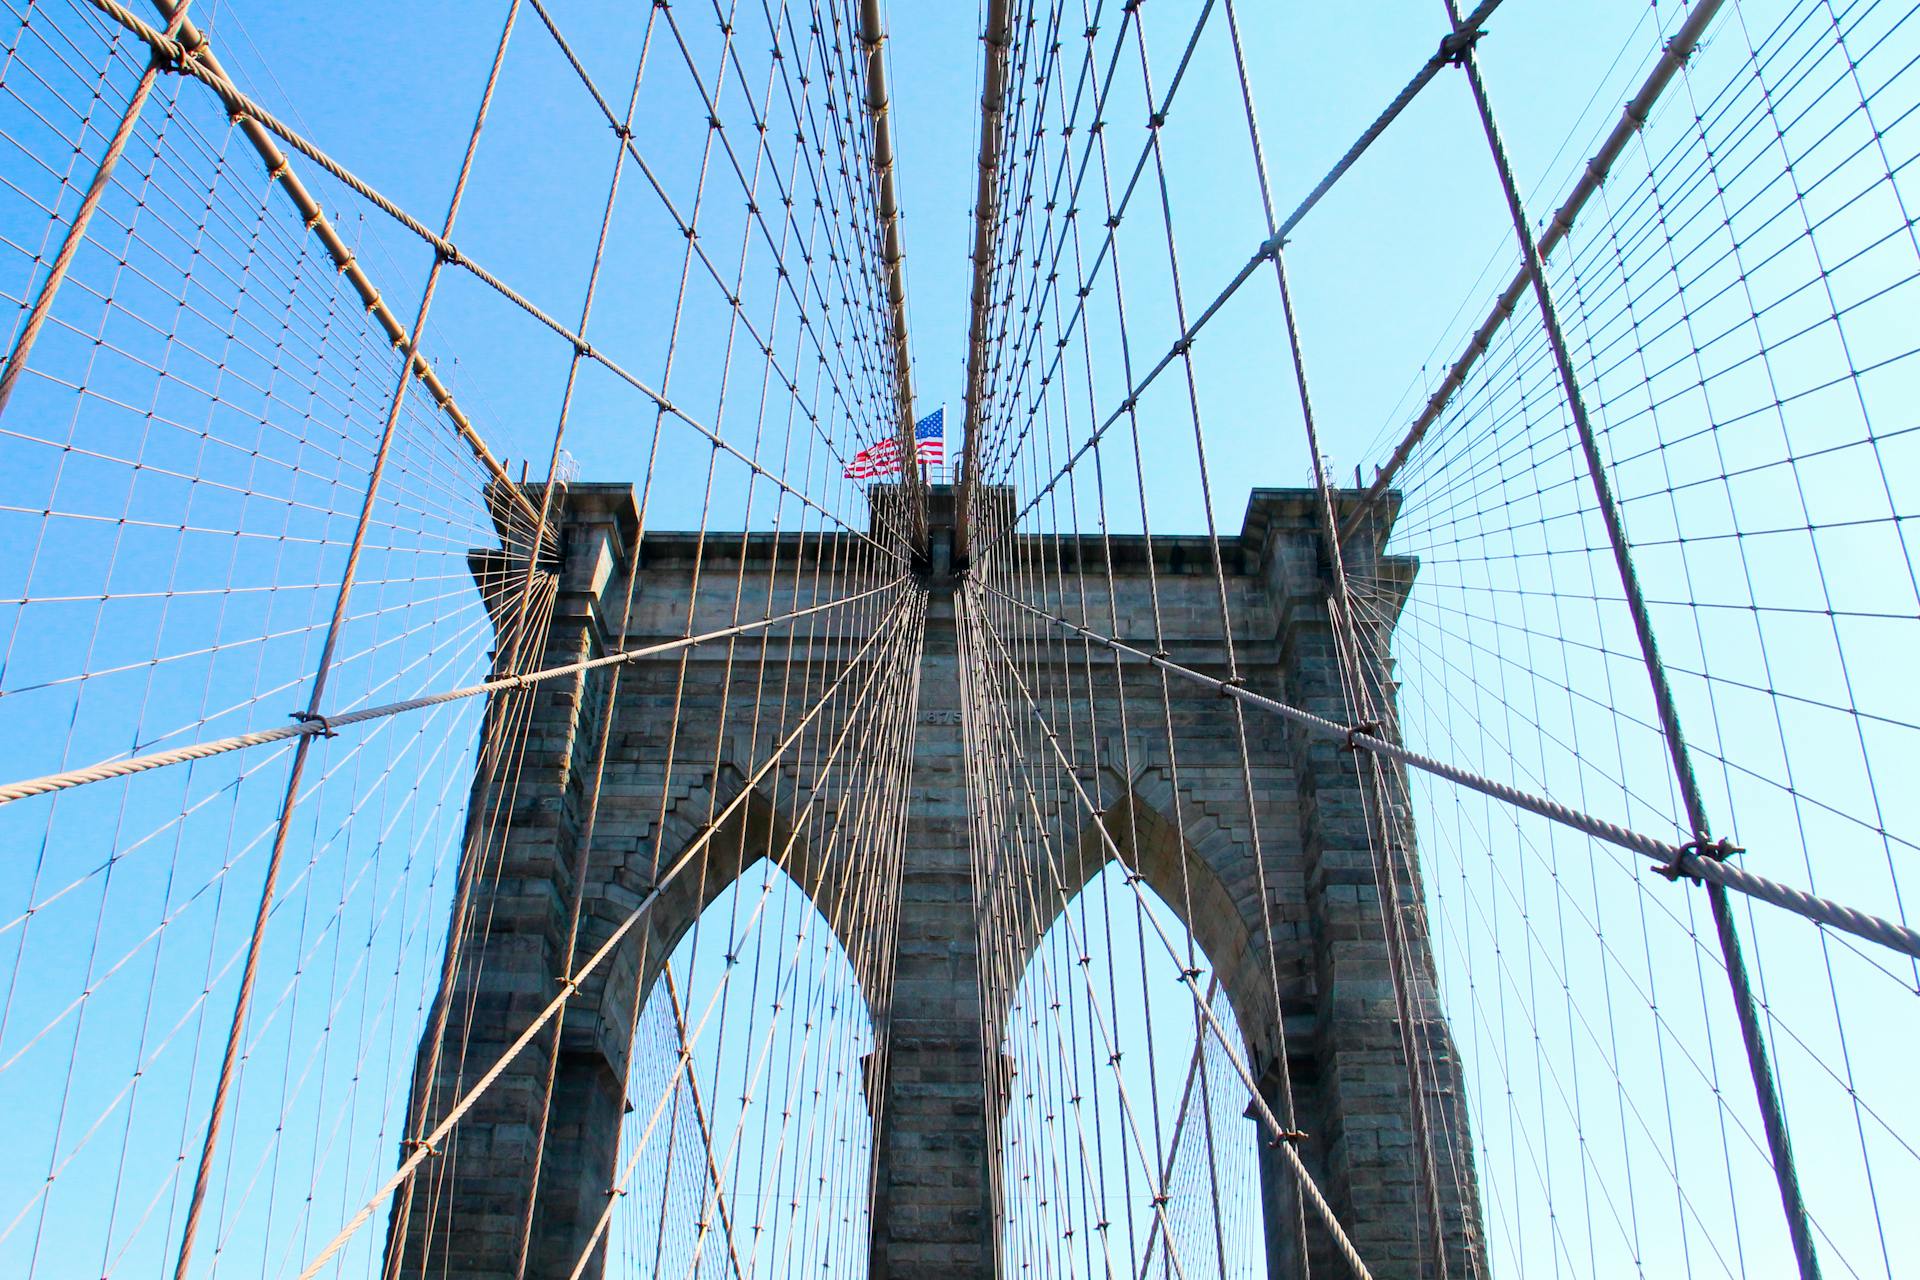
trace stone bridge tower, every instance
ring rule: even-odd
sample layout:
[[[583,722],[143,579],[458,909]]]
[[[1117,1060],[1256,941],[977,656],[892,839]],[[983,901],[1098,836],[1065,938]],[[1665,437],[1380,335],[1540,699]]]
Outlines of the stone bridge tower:
[[[1128,682],[1136,740],[1101,751],[1106,825],[1121,847],[1138,847],[1142,873],[1170,905],[1190,883],[1196,936],[1234,1006],[1251,1063],[1273,1100],[1285,1043],[1304,1158],[1376,1277],[1409,1280],[1420,1271],[1407,1226],[1418,1185],[1406,1075],[1382,930],[1381,906],[1352,757],[1275,719],[1248,723],[1268,884],[1261,885],[1247,838],[1241,760],[1217,695],[1174,685],[1179,787],[1174,791],[1158,683]],[[891,1045],[887,1079],[868,1084],[875,1125],[872,1277],[984,1280],[997,1274],[990,1173],[1000,1157],[987,1117],[955,625],[951,490],[932,490],[930,596],[896,939],[892,1007],[870,1010]],[[458,1156],[431,1206],[389,1226],[389,1257],[411,1276],[430,1231],[436,1274],[511,1280],[523,1206],[537,1193],[528,1276],[565,1280],[601,1211],[615,1174],[632,1020],[681,934],[743,867],[720,867],[703,890],[668,893],[646,917],[644,946],[627,945],[570,1004],[557,1054],[549,1133],[537,1190],[529,1178],[551,1038],[522,1056],[457,1129]],[[539,685],[497,875],[486,876],[464,949],[485,964],[464,966],[454,1003],[473,1012],[464,1034],[468,1061],[491,1061],[550,999],[562,972],[588,761],[606,708],[598,678]],[[540,666],[681,636],[696,554],[726,592],[702,590],[695,630],[727,625],[741,539],[647,532],[630,632],[618,634],[637,512],[628,486],[585,484],[566,494],[554,618]],[[712,799],[733,800],[752,765],[746,758],[675,774],[658,831],[676,660],[626,667],[602,792],[578,945],[583,956],[643,897],[655,852],[666,862],[702,828]],[[1336,720],[1346,719],[1326,608],[1325,560],[1312,490],[1256,490],[1238,537],[1223,540],[1240,665],[1249,685]],[[1110,539],[1121,639],[1153,649],[1146,568],[1155,565],[1167,649],[1191,667],[1225,673],[1212,562],[1205,538]],[[1457,1058],[1438,1018],[1417,1029],[1437,1066],[1429,1107],[1446,1162],[1465,1169],[1466,1195],[1448,1194],[1443,1213],[1453,1276],[1483,1255]],[[1291,1185],[1262,1143],[1262,1198],[1271,1276],[1300,1276]],[[754,795],[712,847],[739,850],[748,865],[791,830],[778,801]],[[835,554],[835,536],[812,534],[804,547],[759,534],[747,540],[745,579],[764,589],[771,564]],[[682,716],[720,711],[725,644],[691,651]],[[816,864],[800,840],[788,869],[840,934],[857,927],[828,909],[847,868]],[[1061,834],[1080,885],[1099,873],[1106,854],[1091,830]],[[457,1046],[424,1044],[418,1071],[437,1063],[435,1112],[457,1088]],[[1314,1274],[1344,1274],[1322,1233],[1308,1228]],[[1373,580],[1410,584],[1411,563],[1382,561],[1368,567]],[[1431,998],[1432,970],[1424,936],[1415,936],[1417,982]],[[1105,566],[1099,539],[1063,551]],[[1278,1010],[1267,975],[1269,945],[1282,983]],[[1260,894],[1269,898],[1273,935],[1264,938]]]

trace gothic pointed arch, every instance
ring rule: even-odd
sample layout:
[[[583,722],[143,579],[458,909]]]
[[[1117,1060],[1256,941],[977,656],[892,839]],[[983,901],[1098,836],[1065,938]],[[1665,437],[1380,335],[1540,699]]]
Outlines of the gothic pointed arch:
[[[771,862],[807,895],[841,948],[849,955],[863,995],[870,1002],[878,984],[872,948],[850,945],[860,868],[830,854],[839,836],[839,806],[829,798],[795,800],[790,779],[780,778],[782,794],[777,801],[766,782],[748,789],[746,772],[730,762],[691,776],[667,794],[663,820],[641,821],[626,856],[608,869],[609,887],[637,904],[659,887],[659,897],[624,945],[615,967],[629,982],[608,985],[600,1011],[602,1021],[618,1025],[646,1003],[675,947],[714,901],[765,862]],[[658,811],[658,796],[648,797]]]
[[[1036,923],[1029,946],[1034,946],[1081,891],[1117,859],[1125,873],[1138,876],[1192,936],[1233,1007],[1254,1071],[1264,1070],[1278,1052],[1281,1038],[1260,902],[1260,869],[1243,821],[1237,821],[1224,801],[1204,796],[1183,785],[1177,793],[1170,768],[1150,763],[1127,778],[1111,767],[1100,772],[1108,805],[1060,842],[1060,889],[1047,904],[1048,913]],[[1276,876],[1279,858],[1269,858],[1268,876]],[[1157,941],[1149,940],[1153,951],[1165,951]]]
[[[614,1274],[857,1274],[871,1213],[868,1195],[876,1135],[869,1074],[877,1039],[857,956],[830,925],[820,900],[774,859],[750,858],[725,886],[687,901],[705,900],[655,964],[634,1025],[614,1175],[632,1193],[616,1198],[606,1236],[607,1269]]]
[[[1290,1275],[1271,1267],[1259,1137],[1235,1061],[1245,1063],[1249,1050],[1227,982],[1200,945],[1187,966],[1182,910],[1128,859],[1075,855],[1071,872],[1061,878],[1064,902],[1024,955],[998,1028],[996,1087],[989,1097],[989,1119],[996,1129],[996,1199],[1003,1222],[1000,1274],[1097,1274],[1108,1242],[1130,1260],[1131,1274]],[[1152,841],[1159,860],[1182,844],[1172,824],[1130,791],[1106,811],[1118,841]],[[1106,1243],[1077,1238],[1075,1212],[1095,1217],[1112,1233]],[[1232,911],[1222,892],[1210,885],[1194,900],[1194,913]],[[1203,1015],[1179,976],[1191,976],[1208,1005]],[[1105,848],[1090,822],[1090,845]],[[1163,935],[1181,958],[1167,955]]]

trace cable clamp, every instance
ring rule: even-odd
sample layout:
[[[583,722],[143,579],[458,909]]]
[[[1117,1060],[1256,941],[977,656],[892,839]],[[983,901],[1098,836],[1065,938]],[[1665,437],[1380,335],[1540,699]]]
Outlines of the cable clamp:
[[[1369,720],[1357,723],[1347,728],[1344,744],[1338,749],[1345,752],[1356,752],[1362,748],[1356,740],[1357,736],[1379,737],[1382,727],[1379,721]]]
[[[289,716],[303,726],[318,725],[317,733],[319,737],[332,738],[338,736],[329,717],[321,713],[309,711],[294,711]]]
[[[437,1158],[442,1154],[438,1148],[434,1147],[424,1139],[409,1139],[402,1142],[403,1151],[409,1158],[417,1151],[424,1151],[427,1156]]]
[[[1224,698],[1232,698],[1234,689],[1244,690],[1246,685],[1245,675],[1235,674],[1219,682],[1218,689],[1219,695]]]
[[[1715,842],[1703,834],[1678,846],[1671,860],[1665,865],[1655,869],[1670,881],[1686,880],[1699,884],[1702,878],[1686,869],[1685,862],[1689,855],[1717,862],[1724,862],[1729,856],[1745,852],[1744,848],[1735,845],[1724,836]]]
[[[1680,65],[1684,66],[1691,62],[1694,54],[1698,52],[1703,46],[1702,42],[1696,42],[1680,53],[1679,60]],[[1673,55],[1679,42],[1679,36],[1668,38],[1663,44],[1662,49],[1663,54]]]
[[[1460,28],[1443,39],[1435,56],[1437,60],[1443,63],[1463,64],[1468,54],[1485,32],[1484,28]]]
[[[1276,1148],[1284,1144],[1296,1144],[1307,1139],[1309,1135],[1306,1131],[1297,1129],[1282,1129],[1268,1141],[1268,1147]]]
[[[462,257],[458,249],[451,241],[436,244],[436,250],[439,261],[444,264],[452,266],[459,266],[462,262]]]

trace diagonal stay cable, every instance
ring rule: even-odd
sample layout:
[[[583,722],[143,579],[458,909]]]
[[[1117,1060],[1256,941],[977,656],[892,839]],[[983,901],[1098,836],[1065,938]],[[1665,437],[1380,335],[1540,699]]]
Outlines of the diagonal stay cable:
[[[696,859],[737,810],[744,806],[764,776],[773,771],[854,673],[863,667],[861,659],[892,632],[911,593],[900,593],[864,644],[849,658],[843,671],[822,693],[795,726],[744,781],[738,794],[693,838],[640,901],[581,966],[560,983],[560,989],[471,1088],[465,1091],[437,1126],[411,1150],[407,1158],[299,1274],[299,1280],[312,1280],[370,1219],[377,1208],[430,1155],[578,990],[583,980],[611,956],[625,937],[646,917],[676,879]]]
[[[677,232],[688,240],[694,257],[727,298],[733,317],[741,324],[786,389],[797,396],[799,389],[792,375],[780,368],[769,343],[746,313],[738,287],[730,287],[699,240],[697,230],[685,219],[657,174],[636,146],[631,125],[617,115],[544,4],[534,0],[533,8],[601,114],[618,136],[622,149],[662,203]],[[758,202],[749,196],[748,209],[776,263],[784,262],[784,252],[773,240]],[[784,284],[784,290],[806,314],[806,299],[794,288],[790,271],[776,267],[775,276]],[[809,410],[808,417],[835,460],[844,464],[846,460],[823,430],[818,414]],[[832,392],[851,416],[855,411],[837,375],[829,375]],[[808,276],[830,326],[831,312],[816,280]],[[787,208],[793,204],[776,171],[774,176]],[[824,360],[826,352],[817,334],[811,334]],[[700,86],[712,120],[718,118]],[[723,126],[714,125],[715,133],[724,133]],[[811,324],[803,320],[803,327],[811,332]],[[837,347],[841,342],[829,331]]]
[[[779,851],[766,855],[768,863],[785,874],[793,874],[792,858],[813,821],[826,808],[819,798],[861,718],[849,715],[814,770],[816,776],[803,803],[793,796],[797,815]],[[614,1185],[613,1192],[578,1255],[569,1280],[578,1280],[611,1222],[614,1211],[613,1199],[626,1193],[625,1188],[645,1150],[674,1085],[674,1077],[668,1077],[627,1164]],[[731,967],[721,977],[679,1052],[675,1075],[687,1069],[732,978]],[[847,809],[837,808],[822,842],[829,858],[837,847],[850,818]],[[827,920],[824,914],[815,912],[796,933],[787,966],[790,977],[815,922]],[[852,787],[871,762],[860,758],[844,769]],[[751,929],[763,910],[771,889],[768,883],[745,927]],[[898,641],[877,661],[883,664],[898,657],[904,646]],[[864,811],[851,819],[857,825],[868,816]],[[873,686],[871,676],[861,695],[863,699]],[[916,619],[916,627],[923,626],[923,619]]]
[[[1568,234],[1587,201],[1599,190],[1630,139],[1642,130],[1667,85],[1691,57],[1724,0],[1702,0],[1668,43],[1642,87],[1623,109],[1619,119],[1537,241],[1538,257],[1547,258]],[[1472,369],[1487,351],[1495,334],[1513,313],[1532,283],[1528,266],[1524,261],[1408,430],[1340,527],[1341,541],[1351,538],[1465,382]],[[1478,13],[1464,20],[1467,30],[1477,27]]]
[[[141,39],[171,68],[199,80],[211,89],[233,115],[256,122],[314,162],[342,184],[433,247],[444,263],[464,270],[613,375],[656,405],[661,412],[679,420],[753,472],[863,541],[873,541],[868,534],[853,528],[831,511],[762,466],[658,390],[595,347],[585,337],[531,301],[493,273],[464,256],[453,242],[432,230],[242,92],[219,69],[204,62],[198,51],[171,39],[114,0],[88,0]],[[882,548],[891,559],[903,559],[897,550]]]
[[[772,617],[528,673],[514,674],[425,696],[333,715],[303,716],[294,724],[94,765],[0,786],[0,806],[25,798],[280,741],[317,735],[328,736],[341,728],[477,696],[521,688],[605,667],[627,664],[784,624],[866,600],[900,586],[908,577],[903,574],[878,587]]]
[[[1356,1277],[1369,1280],[1372,1275],[1295,1148],[1292,1133],[1283,1126],[1261,1093],[1242,1055],[1204,997],[1179,948],[1152,911],[1144,911],[1144,916],[1180,971],[1180,977],[1192,996],[1198,1013],[1219,1042],[1229,1062],[1251,1098],[1259,1123],[1264,1127],[1292,1177]],[[1086,791],[1073,764],[1061,748],[1057,732],[1042,711],[997,632],[977,609],[968,609],[969,622],[997,647],[1008,675],[1019,692],[1052,751],[1109,857],[1130,870],[1134,869],[1107,828],[1105,818]],[[1130,875],[1125,882],[1138,901],[1145,901],[1139,878]],[[1029,782],[1027,787],[1029,803],[1037,808]],[[1024,759],[1017,761],[1024,775],[1029,771]],[[1058,881],[1058,868],[1050,868]]]
[[[1040,503],[1090,450],[1097,446],[1109,430],[1130,411],[1159,376],[1187,352],[1198,335],[1252,277],[1281,251],[1290,235],[1334,185],[1372,145],[1425,87],[1453,59],[1453,52],[1444,44],[1421,68],[1376,120],[1366,128],[1328,173],[1254,253],[1136,384],[1129,388],[1127,396],[1016,513],[1006,527],[1010,530]],[[1484,0],[1465,21],[1474,28],[1497,9],[1501,0]],[[1083,296],[1067,322],[1067,331],[1074,329],[1086,303]],[[1052,378],[1051,369],[1043,382]]]
[[[407,332],[320,204],[293,170],[268,131],[257,120],[240,120],[243,133],[297,212],[396,351],[406,344]],[[498,482],[512,484],[512,476],[490,450],[477,428],[423,354],[416,351],[410,360],[413,372],[476,458]],[[190,20],[180,20],[177,33],[180,46],[192,50],[209,72],[227,78],[207,39]],[[155,0],[155,7],[166,15],[171,9],[170,30],[186,7],[172,0]],[[512,495],[524,514],[531,516],[534,510],[517,488]]]
[[[983,583],[980,588],[1091,643],[1216,691],[1221,695],[1288,720],[1316,734],[1458,784],[1583,833],[1640,854],[1665,868],[1730,889],[1920,959],[1920,931],[1759,875],[1721,859],[1694,843],[1673,844],[1413,751],[1369,733],[1366,726],[1344,726],[1278,700],[1254,693],[1238,684],[1199,672],[1042,610]]]

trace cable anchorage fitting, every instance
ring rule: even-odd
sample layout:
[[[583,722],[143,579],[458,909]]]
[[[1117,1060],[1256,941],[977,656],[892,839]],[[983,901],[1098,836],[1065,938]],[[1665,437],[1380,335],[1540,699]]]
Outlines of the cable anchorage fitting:
[[[290,717],[302,726],[317,725],[316,735],[326,738],[332,738],[338,736],[329,717],[317,712],[303,710],[290,713]]]
[[[1383,729],[1378,720],[1368,720],[1359,722],[1347,728],[1344,742],[1339,749],[1344,752],[1357,752],[1362,746],[1355,740],[1359,736],[1378,737]]]
[[[183,44],[175,42],[169,44],[149,43],[149,64],[158,74],[179,74],[185,72],[185,60],[189,52]]]
[[[1723,863],[1728,857],[1745,852],[1744,848],[1734,844],[1724,837],[1714,841],[1703,833],[1677,847],[1671,860],[1655,870],[1670,881],[1686,880],[1698,884],[1702,878],[1685,867],[1686,859],[1690,856]]]
[[[1441,41],[1436,57],[1441,63],[1463,64],[1467,55],[1485,33],[1484,28],[1475,27],[1456,30]]]

